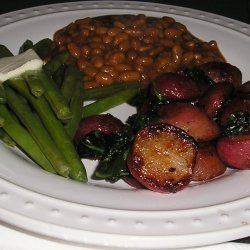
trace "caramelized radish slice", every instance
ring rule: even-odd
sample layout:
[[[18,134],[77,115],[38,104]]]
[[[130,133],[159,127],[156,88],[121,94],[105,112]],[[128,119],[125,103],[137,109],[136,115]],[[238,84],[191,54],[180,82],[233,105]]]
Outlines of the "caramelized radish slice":
[[[195,181],[204,181],[212,179],[218,176],[223,174],[226,170],[226,166],[224,162],[219,158],[216,149],[216,147],[212,145],[205,145],[207,146],[200,147],[198,150],[196,158],[196,162],[193,171],[192,180]]]
[[[234,168],[243,170],[250,169],[250,135],[239,135],[237,136],[225,137],[218,140],[217,145],[217,151],[220,158],[229,166]]]
[[[179,100],[194,100],[201,96],[206,88],[202,88],[202,84],[200,84],[196,82],[190,78],[186,76],[175,73],[166,73],[162,75],[161,75],[157,78],[156,78],[154,86],[154,91],[160,98],[164,98],[170,100],[178,101]]]
[[[122,121],[115,117],[110,114],[99,114],[97,115],[89,116],[81,120],[78,128],[76,132],[75,137],[74,139],[76,144],[89,133],[93,131],[99,131],[108,134],[116,133],[120,131],[123,125]]]
[[[227,125],[229,121],[230,115],[240,111],[245,112],[249,112],[250,114],[250,99],[244,99],[237,97],[236,97],[226,105],[223,109],[221,113],[220,120],[220,122],[222,126],[226,126]]]
[[[227,82],[232,84],[235,88],[239,87],[242,83],[242,74],[240,70],[237,67],[225,62],[207,62],[209,63],[202,64],[197,68],[201,70],[202,71],[216,83],[221,82]]]
[[[214,139],[218,137],[220,133],[220,130],[217,124],[212,120],[202,111],[197,107],[189,103],[170,103],[172,104],[162,105],[158,111],[158,115],[160,116],[160,121],[168,123],[180,128],[187,132],[191,136],[197,141],[200,142],[209,141]]]
[[[201,107],[210,118],[212,118],[216,116],[218,112],[222,107],[233,91],[233,89],[232,85],[224,82],[221,82],[210,88],[199,100],[199,107]]]
[[[137,189],[144,189],[145,187],[138,181],[132,176],[124,176],[122,179],[129,185],[132,187],[136,188]]]
[[[128,158],[128,167],[132,175],[145,187],[153,191],[165,193],[174,193],[183,189],[190,182],[195,161],[197,148],[194,139],[182,130],[169,124],[163,123],[156,124],[152,124],[140,130],[136,136],[131,152]]]

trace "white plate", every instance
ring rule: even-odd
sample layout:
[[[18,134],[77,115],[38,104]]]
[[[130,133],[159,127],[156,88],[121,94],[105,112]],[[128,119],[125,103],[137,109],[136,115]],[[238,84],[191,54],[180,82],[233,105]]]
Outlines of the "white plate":
[[[134,190],[122,182],[113,185],[103,182],[90,181],[88,185],[77,183],[45,172],[36,167],[18,151],[9,149],[0,144],[0,219],[8,223],[38,234],[85,245],[94,246],[121,247],[135,249],[160,249],[198,246],[223,242],[243,237],[250,235],[250,171],[231,171],[222,177],[210,182],[198,185],[191,185],[180,193],[166,195],[143,190]],[[202,39],[208,41],[213,39],[217,41],[222,52],[230,63],[237,65],[243,71],[243,81],[250,80],[249,61],[250,56],[249,43],[250,26],[234,20],[204,12],[184,8],[152,3],[113,1],[86,1],[37,7],[0,15],[0,43],[7,45],[15,54],[23,41],[30,39],[35,42],[46,37],[51,37],[56,30],[78,18],[108,14],[144,13],[151,16],[157,16],[168,15],[185,24],[192,33]],[[111,111],[123,120],[134,111],[128,106],[121,106]],[[85,161],[90,176],[94,166],[93,162]]]

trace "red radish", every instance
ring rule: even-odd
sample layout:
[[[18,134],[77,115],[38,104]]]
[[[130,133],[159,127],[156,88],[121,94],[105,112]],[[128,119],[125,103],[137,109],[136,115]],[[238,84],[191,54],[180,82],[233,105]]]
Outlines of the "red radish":
[[[219,110],[225,105],[226,101],[229,97],[233,91],[233,89],[232,85],[224,82],[221,82],[212,87],[209,88],[205,93],[199,100],[199,107],[201,107],[208,116],[212,118],[216,116]]]
[[[128,159],[128,167],[132,175],[145,187],[153,191],[167,193],[174,193],[183,189],[190,182],[195,161],[197,148],[195,142],[192,137],[191,137],[181,129],[165,123],[161,123],[157,124],[152,124],[143,128],[137,134]]]
[[[235,66],[228,63],[222,62],[217,62],[213,61],[215,62],[210,62],[203,64],[201,64],[198,68],[202,71],[216,83],[222,82],[226,82],[230,83],[236,88],[242,85],[242,74],[240,70]]]
[[[217,124],[212,120],[202,111],[197,107],[189,103],[172,103],[165,105],[161,106],[158,112],[160,117],[160,121],[168,123],[180,128],[187,132],[191,136],[197,141],[200,142],[206,141],[210,141],[217,138],[220,134],[220,130]]]
[[[225,137],[218,140],[217,145],[217,151],[220,158],[229,166],[234,168],[243,170],[250,169],[250,135],[236,135],[238,136]]]
[[[115,117],[110,114],[98,114],[100,115],[95,115],[87,117],[81,120],[81,121],[75,135],[74,139],[76,144],[89,133],[93,131],[99,131],[108,134],[116,133],[120,131],[123,125],[122,121]]]
[[[186,76],[175,73],[166,73],[162,75],[156,78],[156,79],[153,86],[154,92],[162,98],[175,101],[182,100],[194,100],[201,96],[207,87],[205,84],[200,84],[197,82]]]
[[[193,171],[192,180],[195,181],[204,181],[212,179],[218,176],[223,174],[226,170],[226,166],[224,162],[219,158],[215,146],[208,144],[210,145],[202,146],[204,147],[199,147],[196,158],[196,162]]]
[[[243,112],[249,112],[250,114],[250,99],[244,99],[237,97],[236,97],[226,105],[223,109],[221,113],[220,120],[220,122],[222,126],[226,126],[228,123],[230,115],[234,113],[242,111]]]

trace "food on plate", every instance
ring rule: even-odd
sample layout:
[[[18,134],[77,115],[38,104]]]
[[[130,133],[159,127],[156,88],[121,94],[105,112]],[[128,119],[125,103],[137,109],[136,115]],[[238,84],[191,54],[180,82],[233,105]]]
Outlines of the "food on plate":
[[[195,140],[184,131],[174,126],[164,123],[158,123],[156,124],[152,124],[143,128],[137,133],[130,153],[128,159],[128,168],[133,177],[139,181],[144,186],[151,190],[161,192],[176,192],[184,188],[190,182],[195,161],[197,148]]]
[[[86,89],[104,85],[108,85],[120,82],[140,81],[145,86],[159,75],[166,72],[175,72],[182,68],[192,67],[207,62],[213,61],[224,62],[225,60],[219,50],[215,41],[206,42],[196,37],[187,30],[186,26],[167,16],[161,17],[151,17],[141,14],[137,15],[113,15],[94,17],[88,17],[74,21],[56,32],[53,39],[54,43],[54,48],[53,53],[56,54],[67,50],[71,56],[70,60],[77,65],[84,74],[83,78],[84,86]]]
[[[220,138],[217,143],[217,149],[219,157],[229,166],[233,168],[240,169],[250,169],[250,134],[245,134],[247,135],[237,135]]]
[[[157,77],[154,81],[154,90],[156,95],[159,95],[159,98],[166,98],[169,100],[175,101],[182,100],[180,101],[187,100],[193,100],[199,98],[205,92],[208,87],[208,86],[204,84],[200,84],[199,82],[195,81],[189,77],[184,75],[173,73],[166,73]]]
[[[226,82],[230,83],[236,88],[242,85],[242,74],[240,70],[235,66],[228,63],[216,62],[209,62],[198,66],[198,69],[202,71],[216,83],[222,82]]]
[[[230,83],[224,82],[220,82],[215,85],[216,86],[211,86],[203,97],[199,98],[199,106],[207,115],[207,116],[211,118],[216,117],[218,113],[226,103],[226,100],[228,100],[233,91],[233,87]]]
[[[219,158],[215,145],[210,144],[208,145],[203,145],[199,146],[196,157],[196,160],[192,175],[192,181],[205,181],[213,179],[216,177],[221,175],[226,171],[227,167],[225,163]]]
[[[163,193],[174,193],[182,190],[192,182],[206,182],[223,175],[228,169],[249,170],[250,114],[249,82],[242,84],[242,73],[237,67],[225,61],[215,42],[205,42],[193,36],[184,25],[169,17],[156,18],[143,15],[113,15],[80,19],[55,32],[53,40],[46,38],[35,44],[29,40],[25,41],[20,49],[20,57],[35,51],[40,62],[45,61],[38,69],[29,71],[26,67],[24,72],[4,78],[0,88],[0,137],[6,145],[16,146],[23,150],[30,158],[45,170],[79,181],[87,182],[87,174],[81,159],[98,160],[91,179],[102,180],[112,183],[122,180],[134,188],[150,190]],[[124,103],[135,106],[136,112],[123,121],[113,115],[110,109]],[[12,53],[1,44],[0,49],[0,57],[5,57],[2,65],[13,58]]]
[[[160,121],[168,123],[180,128],[187,132],[190,135],[198,142],[204,142],[213,140],[217,138],[220,134],[220,129],[216,122],[211,119],[200,109],[198,107],[186,102],[175,102],[177,103],[172,103],[161,106],[158,111],[158,114],[160,118]]]

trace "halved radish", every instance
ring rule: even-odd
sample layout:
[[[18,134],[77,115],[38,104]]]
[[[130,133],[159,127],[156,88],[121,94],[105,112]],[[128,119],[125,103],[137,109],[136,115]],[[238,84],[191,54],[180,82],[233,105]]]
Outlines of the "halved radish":
[[[174,193],[181,190],[188,185],[191,179],[193,169],[195,162],[197,148],[196,143],[193,138],[184,131],[172,125],[164,123],[160,123],[156,124],[152,124],[141,129],[136,136],[128,160],[128,167],[132,175],[144,186],[152,191],[168,193]]]
[[[209,141],[214,139],[218,137],[220,133],[220,130],[217,124],[205,114],[202,110],[195,106],[189,103],[173,103],[161,106],[157,114],[160,116],[160,121],[168,123],[180,128],[187,132],[190,136],[194,137],[195,140],[199,142]]]

